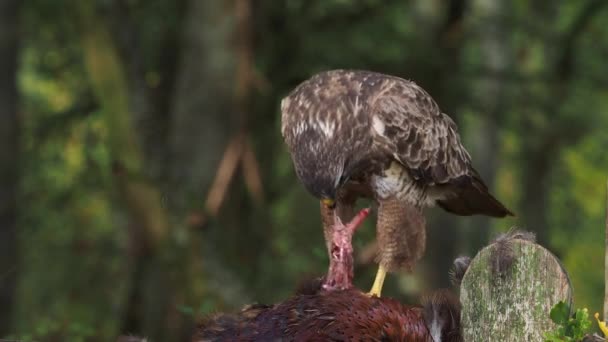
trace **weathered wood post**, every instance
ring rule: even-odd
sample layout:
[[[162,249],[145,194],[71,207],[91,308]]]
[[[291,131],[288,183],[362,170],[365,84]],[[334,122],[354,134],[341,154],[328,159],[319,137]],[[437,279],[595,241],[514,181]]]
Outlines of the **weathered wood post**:
[[[554,329],[554,325],[549,316],[551,308],[561,300],[571,305],[572,295],[571,284],[566,272],[557,258],[545,248],[537,244],[525,233],[515,233],[498,239],[493,243],[480,251],[472,261],[462,281],[460,299],[462,303],[462,328],[464,341],[470,342],[475,341],[543,341],[544,332]]]

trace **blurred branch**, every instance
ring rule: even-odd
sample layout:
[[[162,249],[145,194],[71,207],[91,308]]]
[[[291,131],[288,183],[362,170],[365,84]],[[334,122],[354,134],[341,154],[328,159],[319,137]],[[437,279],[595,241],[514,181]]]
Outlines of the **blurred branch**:
[[[254,153],[252,145],[251,140],[247,139],[249,143],[245,144],[243,154],[242,164],[245,182],[246,186],[256,202],[262,202],[264,199],[263,185],[261,177],[259,165]]]
[[[226,149],[217,169],[215,178],[208,193],[205,205],[206,212],[213,217],[217,216],[227,194],[230,185],[234,177],[238,165],[242,163],[245,183],[249,191],[256,201],[263,201],[263,187],[258,164],[251,146],[251,140],[241,132],[231,139]],[[205,222],[198,222],[199,225]]]
[[[242,154],[243,146],[243,135],[239,134],[231,140],[227,146],[221,161],[217,169],[216,176],[210,188],[205,204],[206,211],[212,216],[217,216],[222,203],[224,199],[233,176]]]
[[[250,99],[254,88],[262,79],[254,66],[253,34],[252,19],[252,0],[236,0],[235,5],[235,14],[237,22],[236,26],[237,42],[236,51],[238,58],[237,62],[236,79],[235,104],[237,111],[241,117],[241,126],[244,132],[248,132],[248,120],[251,115]],[[244,145],[241,151],[241,159],[243,168],[245,184],[248,190],[255,200],[259,201],[263,201],[263,187],[260,173],[252,142],[248,134],[244,133],[243,140]]]
[[[240,164],[242,168],[245,185],[255,201],[259,202],[263,201],[263,186],[258,164],[253,147],[252,141],[247,133],[248,121],[250,109],[249,103],[252,90],[257,83],[262,82],[253,65],[253,54],[251,20],[251,0],[235,0],[235,15],[237,23],[236,36],[237,63],[236,67],[235,94],[235,108],[239,115],[241,129],[229,142],[217,169],[215,178],[210,188],[205,204],[206,212],[214,217],[218,214],[235,173],[236,167]]]

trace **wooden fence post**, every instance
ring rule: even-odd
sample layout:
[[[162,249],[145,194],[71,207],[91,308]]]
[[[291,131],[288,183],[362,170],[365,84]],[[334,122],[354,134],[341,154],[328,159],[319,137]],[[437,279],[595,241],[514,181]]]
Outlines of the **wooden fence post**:
[[[460,298],[462,305],[462,329],[464,341],[468,342],[477,341],[544,341],[543,334],[555,327],[549,316],[551,308],[561,300],[571,305],[572,293],[570,281],[566,272],[557,258],[545,248],[531,241],[514,237],[500,240],[482,249],[472,261],[462,281]]]

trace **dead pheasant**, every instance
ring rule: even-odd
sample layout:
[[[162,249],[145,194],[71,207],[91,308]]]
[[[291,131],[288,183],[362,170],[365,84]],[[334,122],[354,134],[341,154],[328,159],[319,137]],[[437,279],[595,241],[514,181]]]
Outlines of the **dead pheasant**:
[[[327,276],[312,284],[302,287],[294,296],[283,302],[273,305],[249,305],[236,314],[220,314],[204,319],[197,328],[192,342],[233,341],[249,342],[258,341],[423,341],[428,342],[451,341],[461,341],[460,332],[460,306],[458,300],[448,291],[439,291],[429,297],[419,306],[404,305],[393,299],[370,296],[352,287],[353,269],[353,259],[351,241],[353,233],[370,211],[364,208],[352,221],[345,225],[336,218],[330,239],[330,265]]]
[[[322,290],[315,294],[303,294],[297,295],[284,302],[272,306],[260,305],[249,306],[236,314],[220,314],[203,321],[194,337],[192,342],[223,341],[403,341],[418,342],[461,341],[459,329],[460,322],[459,305],[456,299],[446,291],[439,291],[432,296],[421,306],[408,306],[388,298],[371,297],[356,289],[330,291]]]

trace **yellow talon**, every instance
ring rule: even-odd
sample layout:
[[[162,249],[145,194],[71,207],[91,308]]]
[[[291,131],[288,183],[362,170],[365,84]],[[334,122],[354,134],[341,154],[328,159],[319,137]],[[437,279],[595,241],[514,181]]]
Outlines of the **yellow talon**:
[[[605,321],[600,321],[599,318],[599,313],[596,312],[594,316],[596,320],[598,323],[600,329],[606,338],[607,336],[608,338],[608,329],[607,325]]]
[[[377,272],[375,280],[371,289],[367,295],[380,297],[387,271],[386,270],[382,265],[380,265]]]

